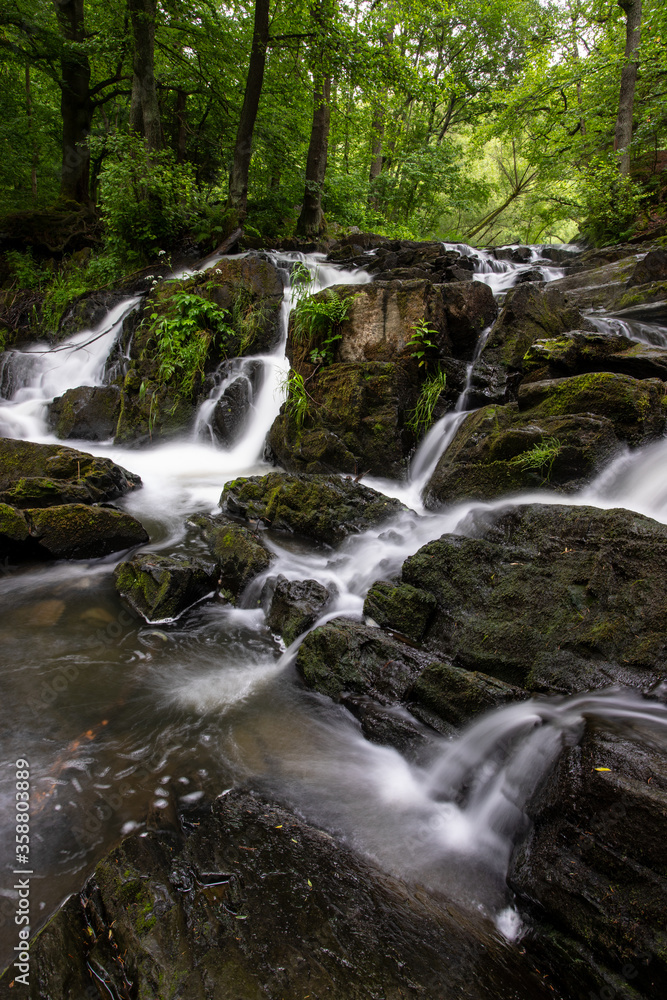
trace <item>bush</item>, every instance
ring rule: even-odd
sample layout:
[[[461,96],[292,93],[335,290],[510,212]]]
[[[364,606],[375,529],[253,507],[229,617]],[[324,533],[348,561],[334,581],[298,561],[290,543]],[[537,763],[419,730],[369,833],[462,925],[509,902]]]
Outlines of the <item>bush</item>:
[[[634,232],[638,215],[641,208],[642,188],[628,177],[621,177],[615,160],[598,160],[591,164],[589,172],[584,182],[583,204],[584,216],[581,226],[582,235],[594,245],[603,246],[622,241]]]
[[[118,135],[106,139],[107,156],[100,175],[100,206],[105,225],[105,245],[108,254],[121,258],[125,264],[139,266],[154,256],[160,247],[172,244],[187,231],[201,205],[191,166],[176,164],[170,151],[151,152],[147,150],[144,140],[135,135]]]

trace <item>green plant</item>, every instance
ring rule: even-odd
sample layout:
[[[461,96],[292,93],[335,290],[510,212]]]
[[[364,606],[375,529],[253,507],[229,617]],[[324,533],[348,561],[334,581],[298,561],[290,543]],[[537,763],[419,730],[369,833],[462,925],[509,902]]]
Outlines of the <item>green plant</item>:
[[[446,375],[444,371],[438,371],[427,379],[424,383],[415,408],[407,422],[407,426],[416,434],[429,429],[432,423],[435,406],[441,394],[446,389]]]
[[[203,377],[206,358],[212,341],[219,336],[225,339],[235,334],[228,322],[228,313],[214,303],[188,292],[179,291],[170,300],[176,315],[160,317],[157,312],[152,313],[150,318],[153,324],[152,332],[156,342],[156,352],[159,360],[158,377],[161,381],[178,381],[177,392],[186,398],[192,395],[198,377]]]
[[[308,354],[312,364],[330,364],[333,360],[336,342],[342,338],[341,325],[349,316],[350,307],[353,296],[342,297],[328,289],[316,296],[306,295],[297,298],[294,314],[293,337],[296,343],[315,343]]]
[[[419,367],[427,366],[429,361],[429,355],[437,351],[437,346],[430,338],[437,335],[437,331],[424,319],[421,319],[411,327],[412,332],[406,343],[406,348],[410,350],[413,357],[417,359]]]
[[[308,407],[308,396],[305,386],[303,376],[295,372],[291,372],[284,381],[283,386],[287,391],[286,410],[287,414],[294,422],[296,428],[300,430],[303,425]]]
[[[537,471],[548,483],[552,470],[553,464],[562,447],[560,440],[554,437],[548,437],[537,443],[529,450],[518,455],[511,459],[510,464],[517,465],[524,471]]]
[[[629,177],[620,174],[615,160],[607,161],[599,159],[591,163],[584,183],[583,196],[583,205],[584,215],[581,225],[582,234],[595,245],[602,246],[621,241],[633,233],[640,211],[643,192],[641,187]]]
[[[49,269],[34,260],[31,250],[29,249],[24,252],[16,251],[8,251],[5,256],[8,265],[15,281],[19,288],[25,290],[41,290],[44,284],[51,279],[52,273]]]

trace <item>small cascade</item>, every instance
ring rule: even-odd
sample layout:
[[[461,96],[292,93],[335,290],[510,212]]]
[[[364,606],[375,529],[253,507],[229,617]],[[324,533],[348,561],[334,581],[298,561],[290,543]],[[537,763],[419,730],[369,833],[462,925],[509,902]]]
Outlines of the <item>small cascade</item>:
[[[473,262],[474,280],[480,281],[489,285],[496,296],[504,294],[507,290],[515,285],[522,274],[537,270],[545,282],[557,280],[565,275],[564,268],[555,267],[545,261],[542,255],[544,247],[539,245],[526,247],[529,252],[528,260],[519,261],[512,259],[500,259],[495,255],[495,251],[474,248],[464,243],[443,243],[444,250],[455,251]],[[497,249],[511,251],[510,247]],[[573,252],[579,248],[572,247]]]
[[[667,347],[667,327],[654,323],[649,323],[638,320],[630,320],[612,316],[602,316],[591,312],[587,314],[587,318],[598,332],[611,336],[623,336],[635,341],[653,346]]]

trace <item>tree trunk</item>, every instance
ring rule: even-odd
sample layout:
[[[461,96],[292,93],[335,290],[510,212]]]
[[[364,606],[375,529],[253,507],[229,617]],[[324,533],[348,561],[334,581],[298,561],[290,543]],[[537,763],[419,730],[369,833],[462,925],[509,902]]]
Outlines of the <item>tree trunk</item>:
[[[633,58],[636,54],[640,41],[642,6],[642,0],[616,0],[626,16],[626,28],[625,63],[622,71],[618,113],[615,130],[614,147],[621,154],[619,158],[619,168],[621,175],[628,176],[630,168],[630,145],[632,140],[634,99],[637,74],[637,63]]]
[[[327,76],[319,81],[314,92],[314,107],[312,128],[306,166],[306,177],[303,204],[296,230],[298,235],[307,236],[316,236],[323,230],[322,192],[327,166],[329,127],[330,121],[330,98],[331,78]]]
[[[157,150],[162,149],[163,141],[160,114],[154,70],[155,24],[157,0],[129,0],[128,4],[131,16],[134,42],[133,73],[130,119],[130,127],[145,138],[148,149]]]
[[[28,126],[28,133],[32,150],[31,167],[31,191],[33,200],[36,204],[38,195],[37,180],[37,169],[39,161],[39,151],[35,135],[35,131],[33,121],[32,98],[31,88],[30,67],[26,64],[25,73],[26,103]]]
[[[373,121],[371,127],[372,136],[371,159],[369,174],[369,186],[368,203],[371,208],[378,208],[379,202],[377,194],[374,190],[373,183],[381,174],[383,162],[383,148],[385,124],[385,113],[383,104],[377,100],[374,105]]]
[[[61,189],[61,199],[82,204],[89,204],[89,181],[90,157],[87,141],[93,116],[93,105],[90,95],[90,83],[91,71],[87,55],[65,48],[61,56],[61,110],[63,125]],[[81,43],[85,41],[84,17],[84,0],[54,0],[59,29],[65,41]]]
[[[247,209],[248,176],[252,152],[253,135],[263,84],[267,48],[269,36],[269,12],[270,0],[255,0],[254,26],[251,52],[243,104],[237,133],[229,187],[229,205],[238,211],[239,219],[244,219]]]

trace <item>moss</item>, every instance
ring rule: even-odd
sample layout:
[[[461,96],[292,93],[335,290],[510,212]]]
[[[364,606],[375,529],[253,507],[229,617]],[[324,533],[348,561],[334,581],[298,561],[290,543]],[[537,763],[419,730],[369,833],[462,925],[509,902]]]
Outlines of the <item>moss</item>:
[[[0,534],[14,541],[22,541],[28,538],[29,532],[27,523],[22,512],[9,505],[0,502]]]
[[[428,624],[437,607],[436,600],[432,594],[407,584],[396,585],[377,581],[370,589],[364,603],[364,614],[376,621],[381,626],[393,629],[418,641],[422,638]]]

